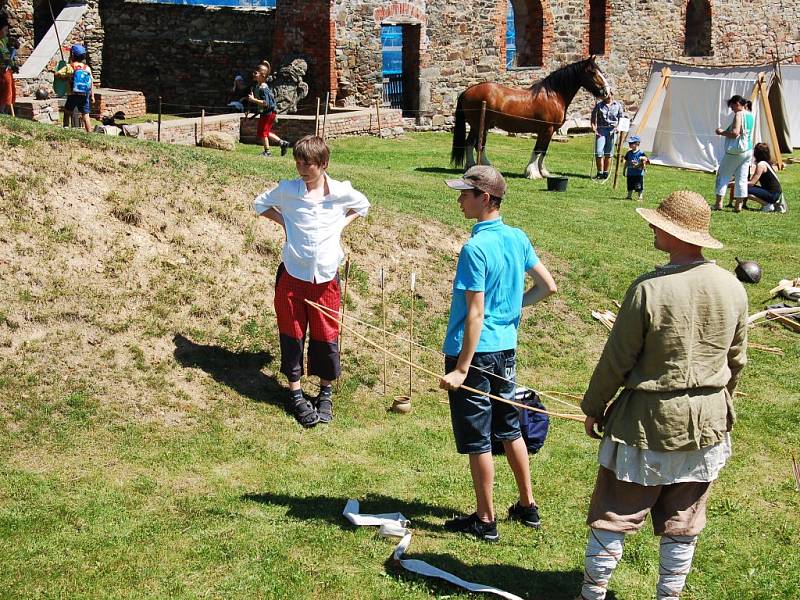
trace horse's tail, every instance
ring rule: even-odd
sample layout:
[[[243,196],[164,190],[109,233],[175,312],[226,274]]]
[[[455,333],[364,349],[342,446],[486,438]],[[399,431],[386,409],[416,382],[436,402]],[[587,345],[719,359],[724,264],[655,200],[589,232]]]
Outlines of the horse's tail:
[[[464,93],[462,92],[458,98],[455,116],[455,122],[453,130],[453,139],[451,153],[451,162],[454,166],[461,167],[464,165],[466,152],[466,119],[463,107],[463,99]]]

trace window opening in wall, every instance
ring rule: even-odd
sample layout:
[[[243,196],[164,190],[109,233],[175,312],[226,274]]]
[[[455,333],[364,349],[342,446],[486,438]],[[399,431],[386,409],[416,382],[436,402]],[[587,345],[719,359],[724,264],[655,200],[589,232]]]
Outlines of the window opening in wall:
[[[589,54],[593,54],[602,55],[606,53],[606,0],[590,0],[589,9]]]
[[[711,8],[708,0],[689,0],[687,4],[684,49],[684,55],[689,56],[712,56],[711,34],[712,30],[711,15]]]
[[[398,25],[383,25],[381,29],[383,84],[383,96],[384,104],[393,108],[402,108],[403,94],[403,28]]]
[[[516,41],[515,18],[513,3],[509,1],[508,6],[506,22],[506,68],[512,68],[516,66]]]
[[[51,0],[49,5],[47,0],[40,0],[34,3],[33,8],[33,18],[34,48],[43,39],[53,24],[53,16],[58,17],[67,4],[67,0]],[[50,6],[52,6],[52,16],[50,10]]]
[[[509,0],[509,8],[513,15],[515,37],[514,42],[516,61],[513,66],[520,67],[541,66],[543,62],[544,16],[541,0]]]
[[[276,0],[148,0],[149,2],[169,4],[195,5],[202,6],[223,6],[249,8],[275,8],[276,4]]]
[[[382,25],[381,32],[383,71],[383,104],[402,109],[404,117],[415,117],[419,116],[421,25],[414,23],[399,23],[395,22]]]

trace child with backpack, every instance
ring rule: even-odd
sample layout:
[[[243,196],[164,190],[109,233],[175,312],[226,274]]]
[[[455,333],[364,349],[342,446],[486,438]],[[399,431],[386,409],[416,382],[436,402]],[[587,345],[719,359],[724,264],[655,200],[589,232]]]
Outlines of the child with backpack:
[[[86,61],[87,52],[85,47],[79,44],[75,44],[71,47],[69,63],[56,73],[57,78],[70,80],[70,90],[67,96],[64,111],[63,126],[69,128],[73,110],[77,109],[80,113],[85,130],[91,133],[91,123],[90,118],[91,104],[95,101],[92,72]]]
[[[271,139],[279,144],[281,151],[281,156],[284,156],[291,145],[288,141],[282,139],[272,132],[272,127],[277,117],[277,108],[274,96],[266,81],[272,69],[267,61],[262,61],[252,73],[254,83],[251,92],[247,98],[248,102],[256,105],[256,112],[259,116],[257,128],[257,138],[264,148],[262,156],[267,157],[271,156],[269,141]]]

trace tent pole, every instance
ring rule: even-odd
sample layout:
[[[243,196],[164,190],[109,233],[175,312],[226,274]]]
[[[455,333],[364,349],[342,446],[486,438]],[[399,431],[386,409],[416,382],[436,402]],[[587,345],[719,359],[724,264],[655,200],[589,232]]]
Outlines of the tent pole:
[[[765,87],[765,77],[763,73],[760,73],[758,78],[757,85],[761,102],[766,118],[771,142],[774,149],[773,153],[779,170],[782,170],[784,167],[778,139]]]
[[[621,149],[624,139],[627,139],[628,135],[627,132],[619,134],[619,138],[617,144],[614,173],[613,184],[612,189],[615,190],[617,189],[617,185],[618,173],[621,156]]]
[[[656,103],[662,92],[666,90],[669,82],[669,78],[671,74],[669,67],[663,67],[661,73],[661,80],[657,89],[647,106],[641,121],[638,126],[636,132],[638,135],[640,131],[643,131],[655,107]]]

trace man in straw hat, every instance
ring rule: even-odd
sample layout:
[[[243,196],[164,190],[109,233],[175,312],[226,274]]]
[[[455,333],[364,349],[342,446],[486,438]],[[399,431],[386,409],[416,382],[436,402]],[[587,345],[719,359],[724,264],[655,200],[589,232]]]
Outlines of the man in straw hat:
[[[443,346],[446,374],[440,382],[440,387],[448,390],[453,428],[457,451],[468,456],[477,504],[475,513],[446,521],[447,530],[470,534],[489,542],[499,541],[493,503],[494,464],[491,453],[492,437],[502,442],[519,491],[519,499],[508,511],[509,518],[535,528],[540,527],[540,517],[532,493],[527,448],[521,436],[517,409],[511,405],[462,389],[462,385],[512,401],[515,393],[515,351],[517,343],[517,330],[523,305],[533,305],[556,291],[555,281],[537,256],[527,236],[519,229],[505,225],[500,215],[500,205],[506,191],[506,183],[498,170],[488,166],[473,166],[460,179],[445,181],[449,188],[461,191],[458,200],[464,217],[477,220],[472,230],[472,235],[460,252],[454,281],[449,322]],[[526,271],[536,284],[526,292],[524,288]]]
[[[586,551],[584,582],[580,598],[586,600],[604,599],[611,574],[622,556],[624,535],[639,531],[650,512],[655,534],[661,537],[657,599],[679,597],[691,566],[697,536],[705,525],[705,509],[709,490],[731,453],[730,432],[735,417],[731,399],[741,371],[746,362],[747,317],[748,301],[743,287],[732,274],[703,257],[702,248],[722,248],[722,244],[709,234],[711,209],[700,194],[680,190],[667,196],[656,209],[636,209],[653,230],[655,248],[669,254],[669,263],[636,279],[629,288],[582,402],[587,436],[600,439],[598,474],[587,517],[590,529]],[[620,387],[622,392],[608,408]]]

